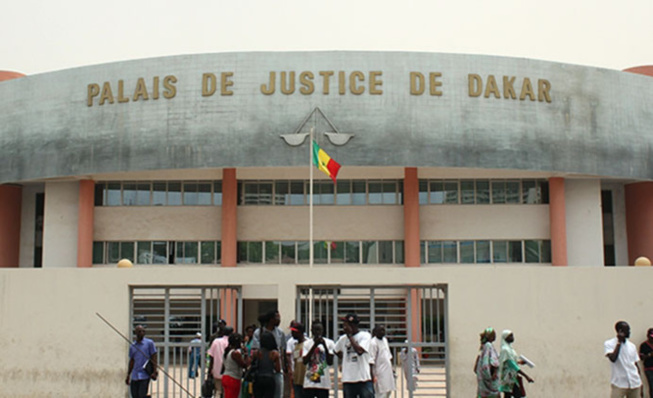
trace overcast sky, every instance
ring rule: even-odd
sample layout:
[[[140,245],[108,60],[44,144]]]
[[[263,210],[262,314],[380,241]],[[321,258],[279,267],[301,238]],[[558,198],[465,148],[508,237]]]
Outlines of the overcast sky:
[[[400,1],[372,0],[306,0],[166,1],[114,0],[108,1],[80,0],[6,0],[0,7],[0,69],[32,74],[93,64],[170,55],[235,51],[362,50],[390,50],[480,54],[530,58],[616,69],[653,64],[653,0],[449,0],[404,0]]]

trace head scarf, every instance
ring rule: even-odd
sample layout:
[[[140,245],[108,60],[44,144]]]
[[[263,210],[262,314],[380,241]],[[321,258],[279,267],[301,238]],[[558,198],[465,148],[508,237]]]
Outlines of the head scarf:
[[[494,331],[495,330],[491,327],[487,327],[482,333],[480,333],[481,346],[482,345],[489,341],[489,337]]]
[[[506,329],[502,332],[501,341],[500,363],[502,363],[507,360],[512,360],[516,362],[518,361],[518,356],[511,343],[508,343],[506,339],[512,334],[512,331]]]

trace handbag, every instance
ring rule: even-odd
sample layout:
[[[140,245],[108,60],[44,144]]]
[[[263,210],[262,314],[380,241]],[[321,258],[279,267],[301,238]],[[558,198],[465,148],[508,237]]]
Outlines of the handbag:
[[[215,386],[214,382],[213,377],[209,376],[203,383],[201,387],[201,396],[204,398],[209,398],[213,397],[214,390]]]
[[[150,360],[147,360],[143,367],[143,369],[149,377],[152,377],[153,373],[154,373],[155,369],[154,363]]]

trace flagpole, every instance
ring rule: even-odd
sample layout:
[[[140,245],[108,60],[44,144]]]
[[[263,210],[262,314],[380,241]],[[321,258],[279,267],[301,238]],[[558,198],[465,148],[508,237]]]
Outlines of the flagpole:
[[[314,130],[314,126],[310,131],[309,170],[309,246],[309,269],[312,270],[314,261],[313,226],[313,168],[313,156],[314,148],[313,144]],[[307,325],[312,322],[314,301],[313,296],[313,289],[311,285],[310,289],[309,308],[308,320]]]

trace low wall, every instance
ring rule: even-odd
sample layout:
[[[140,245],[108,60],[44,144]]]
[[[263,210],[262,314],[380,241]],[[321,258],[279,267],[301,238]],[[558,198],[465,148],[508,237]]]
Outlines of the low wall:
[[[99,312],[125,333],[129,333],[129,285],[157,284],[172,285],[206,284],[275,285],[279,294],[279,306],[285,326],[293,315],[295,286],[309,284],[339,284],[343,279],[355,285],[412,284],[447,283],[449,293],[449,340],[451,397],[474,397],[476,381],[472,369],[479,345],[478,333],[487,326],[512,329],[516,336],[515,349],[538,364],[529,372],[537,381],[528,387],[529,395],[543,397],[568,396],[585,397],[606,395],[609,388],[609,361],[603,357],[603,341],[614,336],[613,324],[622,318],[631,324],[635,344],[643,341],[646,328],[653,326],[653,296],[649,293],[653,279],[653,268],[608,268],[586,267],[562,268],[535,266],[471,266],[425,267],[419,269],[327,266],[307,268],[244,267],[231,269],[192,267],[155,267],[124,269],[108,268],[80,269],[0,269],[0,397],[52,397],[75,396],[124,397],[126,393],[125,383],[127,344],[95,316]]]

